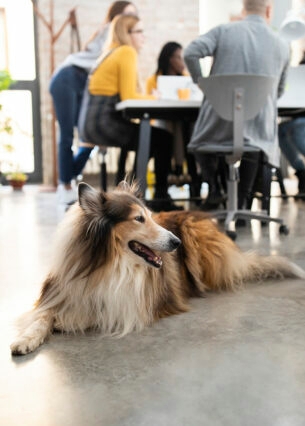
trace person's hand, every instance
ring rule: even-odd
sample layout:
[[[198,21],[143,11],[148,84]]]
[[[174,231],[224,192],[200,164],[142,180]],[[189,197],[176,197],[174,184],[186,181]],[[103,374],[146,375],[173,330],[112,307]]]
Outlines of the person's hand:
[[[157,99],[161,99],[161,92],[156,89],[153,89],[152,91],[152,95]]]

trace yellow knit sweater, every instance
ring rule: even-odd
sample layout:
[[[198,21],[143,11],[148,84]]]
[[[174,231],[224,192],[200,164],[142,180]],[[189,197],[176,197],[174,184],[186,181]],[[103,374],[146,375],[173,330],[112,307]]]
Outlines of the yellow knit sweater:
[[[93,95],[101,95],[110,96],[119,94],[121,100],[132,99],[155,99],[154,96],[142,94],[137,91],[137,52],[132,46],[125,45],[117,47],[108,57],[106,57],[90,77],[89,88],[89,92]]]

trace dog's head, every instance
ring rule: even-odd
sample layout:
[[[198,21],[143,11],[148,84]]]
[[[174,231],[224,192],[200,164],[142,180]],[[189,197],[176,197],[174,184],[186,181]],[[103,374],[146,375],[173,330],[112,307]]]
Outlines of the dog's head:
[[[78,188],[79,198],[79,204],[82,211],[82,217],[81,224],[87,247],[91,254],[91,264],[90,271],[94,270],[106,262],[122,254],[131,256],[130,261],[142,263],[158,268],[162,267],[162,260],[159,252],[169,252],[175,250],[180,244],[180,240],[171,232],[158,225],[153,219],[150,211],[141,200],[138,188],[135,184],[131,185],[124,181],[112,192],[97,191],[85,183],[80,183]]]

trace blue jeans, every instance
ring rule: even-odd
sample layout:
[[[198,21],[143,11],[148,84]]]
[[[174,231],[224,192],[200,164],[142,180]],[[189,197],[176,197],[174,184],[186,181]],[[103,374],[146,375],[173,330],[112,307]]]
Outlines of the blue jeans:
[[[84,150],[80,150],[74,157],[72,149],[74,134],[74,126],[76,128],[82,99],[87,79],[87,71],[73,65],[62,68],[53,75],[50,84],[50,92],[52,96],[59,127],[60,134],[58,142],[58,153],[59,179],[61,183],[69,184],[73,178],[80,174],[90,154],[90,149]]]
[[[305,117],[299,117],[292,120],[285,122],[279,124],[279,144],[282,151],[287,159],[291,165],[296,171],[305,170],[305,164],[304,160],[302,156],[305,155]]]

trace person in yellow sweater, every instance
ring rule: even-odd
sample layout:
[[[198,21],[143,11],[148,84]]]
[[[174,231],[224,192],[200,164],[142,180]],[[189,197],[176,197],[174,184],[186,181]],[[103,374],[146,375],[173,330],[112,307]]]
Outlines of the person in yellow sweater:
[[[155,96],[141,93],[138,86],[138,71],[137,67],[138,53],[144,43],[143,26],[139,18],[134,15],[119,15],[111,22],[108,41],[95,69],[91,74],[88,87],[89,93],[89,100],[82,127],[85,140],[98,145],[117,147],[124,147],[130,150],[136,150],[139,136],[139,125],[123,118],[121,114],[115,110],[116,103],[127,99],[155,99]],[[154,158],[156,181],[154,198],[163,200],[152,203],[152,208],[157,211],[179,209],[171,200],[167,190],[167,176],[170,170],[172,142],[172,136],[167,130],[151,127],[151,154]]]

